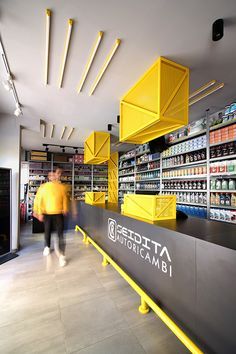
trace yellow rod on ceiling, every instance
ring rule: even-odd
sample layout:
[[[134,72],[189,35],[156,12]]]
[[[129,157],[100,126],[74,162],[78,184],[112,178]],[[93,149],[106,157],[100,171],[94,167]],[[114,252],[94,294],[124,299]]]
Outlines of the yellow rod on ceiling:
[[[69,19],[68,22],[68,27],[66,37],[64,50],[62,59],[60,75],[59,80],[59,88],[61,88],[64,74],[67,57],[69,48],[70,41],[72,29],[73,24],[73,20],[71,19]]]
[[[216,82],[216,80],[211,80],[211,81],[202,86],[191,94],[190,93],[189,99],[193,98],[194,97],[203,91],[214,85]]]
[[[55,126],[56,125],[52,124],[50,136],[50,138],[53,138],[53,135]]]
[[[100,31],[97,36],[90,53],[88,60],[86,64],[83,72],[82,77],[78,86],[77,92],[80,93],[81,91],[87,76],[93,61],[99,46],[104,32]]]
[[[119,46],[121,42],[121,40],[120,39],[116,39],[115,43],[112,48],[105,60],[94,82],[91,87],[89,94],[90,97],[94,92],[97,86],[105,72],[116,51]]]
[[[50,30],[51,14],[51,10],[47,9],[46,12],[46,40],[45,57],[45,85],[49,84],[48,83],[48,79],[49,63],[49,58],[50,40]]]
[[[64,126],[62,130],[62,132],[60,138],[62,141],[66,128],[68,127]]]
[[[45,138],[46,136],[46,124],[45,123],[41,123],[42,131],[42,137]]]
[[[194,98],[193,100],[189,101],[189,106],[190,106],[194,104],[204,98],[208,96],[218,90],[224,87],[224,83],[220,83],[216,85],[209,90]]]
[[[71,128],[71,129],[68,135],[67,140],[69,140],[74,130],[74,128]]]

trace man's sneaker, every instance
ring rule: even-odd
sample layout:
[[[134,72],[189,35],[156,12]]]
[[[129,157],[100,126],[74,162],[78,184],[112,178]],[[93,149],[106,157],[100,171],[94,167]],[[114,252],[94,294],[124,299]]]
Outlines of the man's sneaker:
[[[66,259],[64,255],[60,255],[59,259],[59,263],[60,267],[63,267],[67,264]]]
[[[48,256],[50,253],[50,248],[49,247],[45,247],[43,253],[44,256]]]

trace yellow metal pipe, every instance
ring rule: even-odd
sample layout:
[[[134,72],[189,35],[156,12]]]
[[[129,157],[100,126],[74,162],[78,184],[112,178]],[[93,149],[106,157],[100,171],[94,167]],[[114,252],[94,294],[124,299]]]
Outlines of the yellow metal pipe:
[[[59,81],[59,88],[63,87],[62,86],[62,85],[64,74],[67,58],[68,53],[69,49],[71,35],[72,31],[73,21],[74,20],[70,19],[68,21],[68,26],[65,43],[64,51],[63,53],[61,67]]]
[[[49,62],[49,58],[50,40],[50,26],[51,14],[51,10],[47,9],[46,12],[46,39],[45,56],[45,85],[49,84],[48,83],[48,78]]]
[[[103,32],[101,31],[100,30],[97,36],[94,44],[92,48],[91,52],[89,56],[89,58],[85,66],[84,72],[83,72],[81,80],[78,87],[77,92],[80,93],[81,91],[87,76],[94,59],[100,43],[103,35]]]
[[[194,97],[202,92],[212,86],[216,83],[216,80],[211,80],[211,81],[205,84],[198,89],[193,92],[189,95],[189,99],[193,98]]]
[[[214,86],[210,89],[209,90],[204,92],[200,95],[195,97],[190,101],[189,102],[189,106],[190,106],[196,103],[202,99],[208,96],[218,90],[224,87],[224,83],[220,83]]]
[[[83,236],[87,238],[89,241],[106,259],[118,272],[129,284],[141,297],[141,307],[144,302],[157,314],[157,315],[167,326],[178,338],[186,347],[191,353],[196,354],[203,354],[200,348],[197,347],[193,342],[175,323],[152,299],[145,293],[143,289],[134,282],[132,278],[131,278],[124,272],[122,268],[115,263],[111,257],[86,234],[80,227],[76,225],[76,228],[81,232]]]
[[[116,39],[115,43],[112,48],[105,60],[94,82],[92,85],[91,90],[90,88],[89,96],[91,96],[95,90],[97,86],[105,72],[116,51],[119,46],[121,42],[121,40],[120,39]]]

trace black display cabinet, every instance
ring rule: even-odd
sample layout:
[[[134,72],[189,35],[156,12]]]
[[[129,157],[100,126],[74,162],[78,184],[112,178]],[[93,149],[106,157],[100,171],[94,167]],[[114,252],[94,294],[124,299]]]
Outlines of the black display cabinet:
[[[11,249],[11,169],[4,168],[0,168],[0,258],[6,254],[10,253]]]

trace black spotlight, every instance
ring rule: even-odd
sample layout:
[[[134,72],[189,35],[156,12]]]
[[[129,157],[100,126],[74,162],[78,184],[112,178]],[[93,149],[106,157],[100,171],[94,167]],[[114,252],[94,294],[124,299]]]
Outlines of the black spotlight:
[[[108,124],[107,129],[109,130],[107,131],[112,131],[112,124]]]
[[[77,150],[76,148],[75,153],[78,154],[78,149]]]
[[[49,150],[48,146],[46,146],[45,149],[46,152],[50,151]]]
[[[223,37],[224,33],[224,20],[222,19],[218,19],[213,23],[212,28],[212,39],[213,41],[217,41],[221,39]]]
[[[65,147],[62,147],[62,152],[65,153]]]
[[[117,115],[117,122],[119,125],[120,121],[120,115]]]

